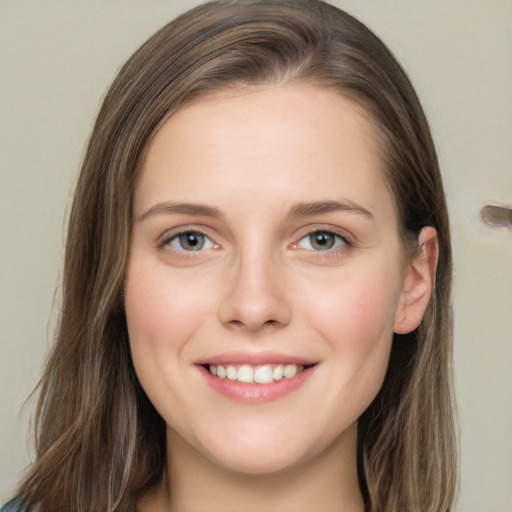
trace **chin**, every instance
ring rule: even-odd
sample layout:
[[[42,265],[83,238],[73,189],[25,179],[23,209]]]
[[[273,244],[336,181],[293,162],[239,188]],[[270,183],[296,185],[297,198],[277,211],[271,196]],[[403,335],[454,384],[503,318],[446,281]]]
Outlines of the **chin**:
[[[247,450],[243,452],[235,451],[228,454],[217,455],[212,461],[215,464],[230,472],[246,475],[261,476],[273,474],[289,470],[300,465],[303,460],[308,458],[303,455],[280,453],[260,449],[256,450]]]
[[[284,430],[281,436],[277,435],[278,430],[269,428],[266,436],[260,431],[258,436],[253,432],[245,431],[246,435],[236,435],[231,431],[229,438],[208,439],[203,446],[195,446],[199,453],[205,456],[216,466],[230,472],[248,475],[261,476],[284,472],[298,468],[305,464],[309,464],[317,458],[329,457],[331,453],[354,448],[356,439],[357,423],[356,423],[337,436],[332,432],[318,432],[316,436],[307,436],[313,432],[311,428],[292,432]]]

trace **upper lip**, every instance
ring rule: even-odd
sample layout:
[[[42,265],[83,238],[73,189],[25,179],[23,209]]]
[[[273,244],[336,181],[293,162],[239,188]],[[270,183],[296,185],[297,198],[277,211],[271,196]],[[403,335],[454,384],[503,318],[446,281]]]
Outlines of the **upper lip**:
[[[270,364],[293,364],[307,366],[311,366],[317,362],[298,356],[276,352],[252,352],[232,351],[214,355],[197,362],[198,365],[236,365],[247,364],[252,366]]]

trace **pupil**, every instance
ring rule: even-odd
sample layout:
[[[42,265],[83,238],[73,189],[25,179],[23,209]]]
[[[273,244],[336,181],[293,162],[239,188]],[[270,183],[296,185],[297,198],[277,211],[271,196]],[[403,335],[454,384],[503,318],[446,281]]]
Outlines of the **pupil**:
[[[196,250],[200,250],[204,244],[204,237],[201,235],[193,233],[186,233],[181,236],[180,242],[183,248],[187,249]]]
[[[195,246],[198,244],[198,240],[196,236],[192,234],[188,234],[187,237],[187,243],[191,246]]]
[[[317,233],[312,236],[312,246],[316,249],[331,249],[334,243],[334,239],[333,235],[325,233]]]

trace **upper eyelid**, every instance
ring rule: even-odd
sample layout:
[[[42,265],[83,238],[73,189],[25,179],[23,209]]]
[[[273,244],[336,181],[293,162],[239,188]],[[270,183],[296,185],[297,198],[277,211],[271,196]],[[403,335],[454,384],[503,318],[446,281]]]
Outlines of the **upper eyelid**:
[[[338,237],[348,243],[349,243],[348,237],[343,234],[339,233],[335,231],[323,229],[316,229],[314,230],[309,232],[299,238],[299,240],[301,240],[317,233],[323,233],[333,235],[336,237]]]
[[[319,224],[310,225],[303,228],[297,230],[296,241],[302,240],[305,237],[314,233],[321,232],[330,233],[338,236],[350,244],[355,244],[356,238],[351,232],[346,229],[341,227],[324,224],[319,223]]]
[[[214,235],[210,234],[212,230],[206,227],[206,226],[190,224],[185,224],[183,225],[177,226],[166,230],[158,237],[160,240],[166,238],[172,238],[181,234],[191,232],[201,234],[210,238]]]

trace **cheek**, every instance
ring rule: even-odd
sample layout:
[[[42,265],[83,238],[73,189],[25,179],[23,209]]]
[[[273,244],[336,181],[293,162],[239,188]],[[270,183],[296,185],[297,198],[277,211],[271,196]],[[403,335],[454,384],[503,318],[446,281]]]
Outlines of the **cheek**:
[[[168,407],[179,407],[178,398],[171,390],[179,389],[179,384],[176,380],[179,368],[190,363],[190,350],[188,341],[192,338],[204,318],[204,305],[197,298],[197,293],[189,293],[178,280],[169,278],[169,270],[154,264],[147,266],[137,265],[133,261],[126,280],[125,307],[129,340],[133,364],[140,383],[161,415],[167,418],[166,411]],[[196,299],[193,304],[191,297]],[[189,287],[194,285],[189,282]]]
[[[140,344],[153,347],[164,346],[175,348],[184,343],[205,314],[207,307],[202,297],[206,295],[205,290],[192,280],[181,280],[174,276],[164,267],[160,269],[153,267],[144,268],[134,262],[129,269],[126,286],[125,305],[130,342],[133,348]]]
[[[182,279],[168,267],[153,261],[148,263],[133,256],[128,269],[125,290],[125,307],[129,340],[133,364],[139,381],[153,405],[168,424],[179,425],[185,420],[183,397],[183,387],[182,370],[189,367],[192,361],[194,335],[204,322],[210,307],[204,300],[208,296],[206,289],[193,279]]]
[[[162,339],[162,332],[167,329],[173,315],[169,313],[168,305],[171,295],[150,272],[129,271],[126,287],[125,306],[130,343],[133,349],[140,345],[158,346]]]
[[[360,403],[363,411],[380,389],[387,367],[393,334],[393,323],[399,295],[399,275],[391,276],[389,272],[369,272],[367,268],[360,272],[351,269],[350,275],[344,275],[335,281],[338,285],[326,285],[308,296],[308,303],[302,308],[309,313],[309,322],[327,343],[334,365],[335,379],[339,380],[339,389],[347,391],[354,399],[354,404]]]
[[[340,280],[340,285],[331,285],[319,292],[308,295],[308,304],[304,309],[310,312],[310,321],[330,342],[334,349],[340,344],[352,344],[361,348],[366,345],[379,341],[384,333],[391,333],[397,304],[398,296],[397,290],[383,279],[361,279],[354,276],[348,279]]]

